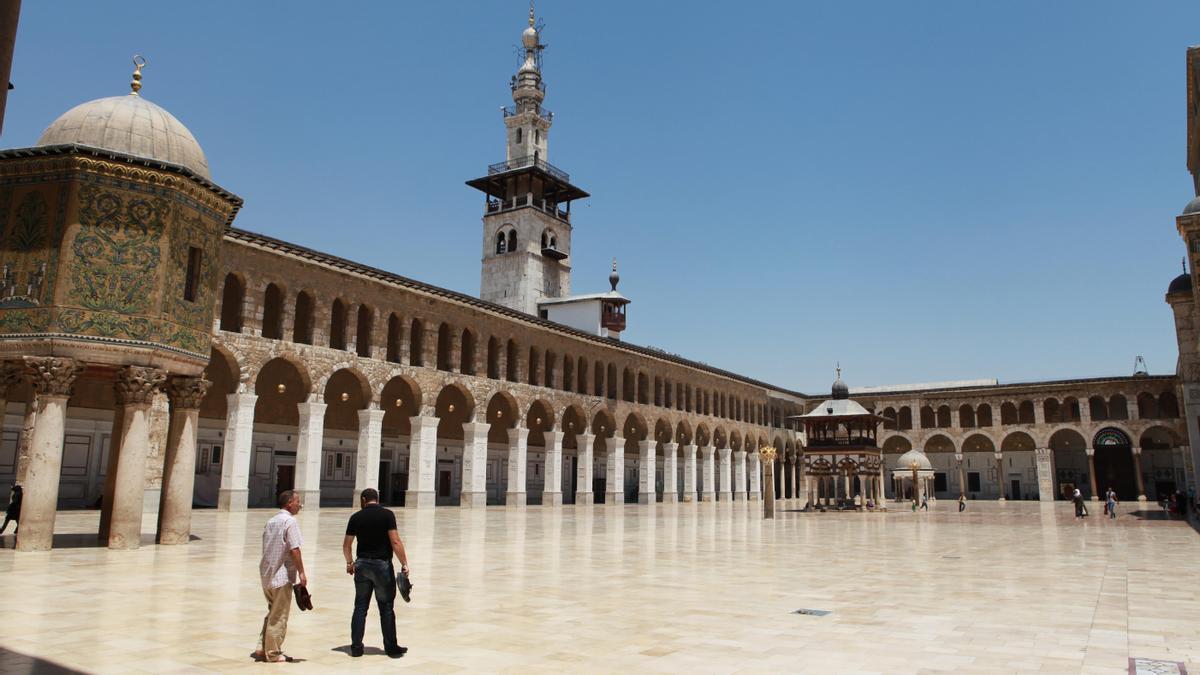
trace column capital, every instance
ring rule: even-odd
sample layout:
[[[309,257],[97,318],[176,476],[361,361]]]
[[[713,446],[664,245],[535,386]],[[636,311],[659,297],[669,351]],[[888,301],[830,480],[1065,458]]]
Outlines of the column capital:
[[[1049,448],[1036,448],[1035,452],[1037,456],[1042,457],[1050,456],[1052,454],[1052,450]]]
[[[1091,447],[1085,447],[1084,450],[1086,455],[1090,457],[1093,456],[1095,452],[1095,448]]]
[[[747,455],[747,451],[739,449],[733,451],[733,456],[739,460],[739,461]]]
[[[119,371],[114,387],[117,405],[147,405],[153,402],[153,398],[162,388],[166,380],[166,371],[158,368],[139,366],[126,366]]]
[[[552,444],[560,445],[565,437],[565,433],[561,431],[548,430],[543,432],[543,435],[547,442],[547,447]]]
[[[638,442],[639,450],[644,451],[649,451],[655,449],[655,441],[651,440],[644,440]]]
[[[674,442],[664,442],[663,445],[664,452],[668,453],[672,453],[677,451],[679,447],[679,444]]]
[[[84,370],[84,366],[73,359],[52,357],[24,357],[24,363],[27,374],[31,379],[35,392],[39,395],[57,397],[70,397],[73,393],[73,385],[79,374]]]
[[[729,458],[731,453],[731,449],[727,447],[723,447],[721,448],[717,448],[717,452],[722,460]]]
[[[1139,455],[1142,453],[1143,449],[1142,447],[1135,445],[1131,446],[1132,455]]]
[[[319,415],[323,417],[328,405],[322,402],[308,401],[304,401],[297,404],[298,411],[301,416],[310,415]]]
[[[591,449],[595,439],[595,435],[589,432],[585,432],[576,435],[577,448],[581,450],[585,448],[589,450]]]
[[[994,454],[995,459],[1000,460],[1002,459],[1003,455],[1004,454],[1000,451],[995,451]]]
[[[190,377],[176,376],[170,378],[167,383],[166,390],[171,403],[177,410],[195,410],[199,408],[202,400],[207,393],[212,383],[201,377]]]
[[[514,444],[522,442],[527,442],[529,432],[528,428],[518,426],[513,428],[508,429],[507,432],[510,444]]]
[[[357,411],[358,418],[360,425],[375,423],[381,423],[385,415],[385,411],[377,407],[372,406]]]
[[[956,452],[955,455],[955,459],[960,462],[962,462],[964,458],[964,453],[960,452]]]
[[[419,427],[423,429],[436,429],[441,419],[434,415],[418,415],[410,417],[410,424],[414,427]]]

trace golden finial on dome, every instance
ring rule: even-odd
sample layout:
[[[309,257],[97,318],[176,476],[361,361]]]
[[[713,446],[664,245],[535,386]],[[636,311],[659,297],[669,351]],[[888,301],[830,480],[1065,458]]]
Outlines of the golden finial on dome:
[[[139,92],[142,87],[141,80],[142,79],[141,70],[147,63],[146,59],[140,55],[134,55],[132,60],[135,68],[130,84],[131,90],[130,95],[138,96]]]
[[[535,26],[535,21],[534,0],[531,0],[530,5],[529,16],[528,20],[530,28]]]

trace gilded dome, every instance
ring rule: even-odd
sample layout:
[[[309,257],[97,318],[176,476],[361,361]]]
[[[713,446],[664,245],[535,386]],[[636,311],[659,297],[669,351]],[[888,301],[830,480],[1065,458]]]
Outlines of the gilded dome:
[[[137,94],[97,99],[81,104],[69,110],[49,125],[37,142],[39,146],[73,144],[107,150],[181,166],[206,179],[211,180],[208,164],[203,151],[191,132],[176,118],[164,109]]]
[[[897,470],[911,470],[913,462],[917,462],[919,471],[931,471],[933,468],[931,463],[923,451],[913,449],[906,452],[900,456],[897,462]]]

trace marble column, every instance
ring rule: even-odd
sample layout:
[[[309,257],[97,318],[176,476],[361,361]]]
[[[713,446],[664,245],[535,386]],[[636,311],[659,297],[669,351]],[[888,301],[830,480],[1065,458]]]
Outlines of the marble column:
[[[719,471],[718,486],[719,494],[718,498],[722,501],[732,501],[732,467],[731,456],[732,450],[727,447],[722,447],[717,450],[717,454],[719,459]]]
[[[382,433],[382,424],[385,411],[373,406],[358,411],[359,431],[356,452],[355,489],[352,503],[357,505],[359,496],[364,489],[371,488],[379,490],[379,468],[381,455]]]
[[[638,503],[644,505],[653,505],[657,502],[656,491],[656,442],[651,440],[644,440],[639,442],[639,484]]]
[[[252,457],[252,442],[255,408],[258,396],[254,394],[234,393],[226,397],[227,409],[223,453],[221,465],[221,481],[218,493],[218,511],[245,511],[248,507],[248,495],[250,468]]]
[[[428,414],[410,417],[411,430],[409,443],[408,480],[405,495],[405,508],[431,508],[436,504],[435,485],[437,442],[437,430],[440,420],[430,410],[422,411]]]
[[[506,506],[515,507],[521,507],[527,505],[527,496],[528,428],[517,427],[508,430],[509,446],[508,444],[507,483],[505,498]]]
[[[305,401],[297,404],[299,421],[298,428],[297,453],[295,463],[295,489],[300,495],[301,503],[307,511],[314,512],[320,508],[320,489],[323,453],[323,440],[324,418],[327,407],[325,403]]]
[[[697,446],[693,444],[688,444],[683,446],[684,472],[684,490],[682,500],[685,502],[695,502],[697,498],[697,473],[696,460]]]
[[[1098,501],[1098,494],[1094,456],[1095,450],[1093,447],[1086,447],[1085,452],[1088,459],[1089,477],[1091,492],[1090,501]]]
[[[763,481],[765,482],[764,495],[764,519],[773,519],[775,514],[776,501],[775,490],[775,479],[774,475],[775,463],[774,458],[763,463]]]
[[[545,454],[544,484],[542,500],[542,505],[556,507],[561,506],[563,501],[562,490],[562,446],[564,433],[559,431],[543,431]]]
[[[1135,446],[1131,448],[1134,462],[1137,491],[1137,501],[1142,502],[1148,501],[1145,494],[1144,479],[1142,471],[1142,460],[1141,462],[1142,447]]]
[[[28,357],[24,359],[27,376],[31,377],[34,393],[35,422],[31,435],[23,485],[24,493],[16,544],[17,551],[39,551],[52,549],[61,468],[67,406],[76,379],[84,367],[72,359],[48,357]]]
[[[677,503],[679,499],[678,468],[678,444],[673,442],[663,442],[664,458],[664,484],[663,503]]]
[[[749,492],[748,497],[750,501],[759,501],[761,498],[761,468],[759,455],[757,451],[753,450],[748,450],[747,455],[749,462]]]
[[[585,432],[576,436],[577,450],[576,483],[575,504],[578,506],[594,504],[593,484],[594,480],[593,454],[595,438],[593,434]]]
[[[743,450],[738,450],[733,452],[733,478],[734,482],[733,489],[733,499],[737,501],[746,501],[747,497],[746,478],[746,457],[747,453]]]
[[[995,452],[994,456],[996,461],[996,467],[999,492],[998,501],[1002,502],[1006,502],[1006,496],[1005,475],[1003,463],[1003,456],[1001,452]]]
[[[715,475],[714,454],[715,448],[710,444],[700,447],[703,460],[702,470],[703,484],[702,488],[701,501],[708,502],[715,501]]]
[[[625,497],[624,492],[624,470],[625,438],[615,435],[605,439],[607,452],[606,457],[606,478],[605,501],[606,505],[623,505]]]
[[[22,428],[18,441],[15,472],[15,483],[24,485],[30,454],[31,456],[30,445],[36,420],[37,407],[36,396],[31,396],[25,407]]]
[[[138,366],[127,366],[119,370],[114,387],[116,403],[121,409],[120,444],[110,448],[110,467],[115,469],[111,491],[104,495],[102,512],[106,516],[107,531],[101,533],[110,549],[126,550],[140,548],[147,456],[150,440],[150,409],[154,398],[166,381],[166,371],[157,368]],[[111,453],[116,453],[116,459],[111,459]]]
[[[964,462],[964,457],[963,453],[959,452],[955,454],[955,456],[957,462],[959,489],[960,496],[965,495],[967,486],[965,477]]]
[[[484,508],[487,504],[487,486],[486,477],[488,432],[491,424],[481,422],[468,422],[463,424],[463,449],[461,471],[460,507],[473,508]],[[521,482],[520,505],[524,505],[524,486]],[[510,481],[512,472],[511,459],[510,460]],[[511,482],[508,488],[514,487]],[[515,503],[515,498],[509,502]]]
[[[174,377],[169,380],[166,390],[170,399],[172,409],[163,469],[162,492],[159,506],[156,542],[165,545],[184,544],[189,543],[195,475],[195,455],[197,440],[197,429],[200,405],[211,383],[207,380],[197,377]]]
[[[1036,448],[1035,453],[1035,462],[1038,484],[1039,502],[1051,502],[1055,500],[1053,462],[1053,451],[1049,448]]]

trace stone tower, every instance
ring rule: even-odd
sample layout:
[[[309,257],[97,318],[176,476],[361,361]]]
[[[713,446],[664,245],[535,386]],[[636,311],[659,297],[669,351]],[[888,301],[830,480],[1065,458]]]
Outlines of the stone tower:
[[[564,297],[570,294],[570,246],[571,238],[570,201],[590,196],[570,183],[570,175],[548,163],[548,136],[554,115],[542,107],[546,89],[540,71],[542,46],[531,3],[528,26],[522,34],[523,63],[511,81],[513,106],[503,108],[506,137],[506,159],[488,167],[487,175],[466,183],[486,194],[482,242],[481,299],[499,304],[530,314],[536,314],[539,300]]]

